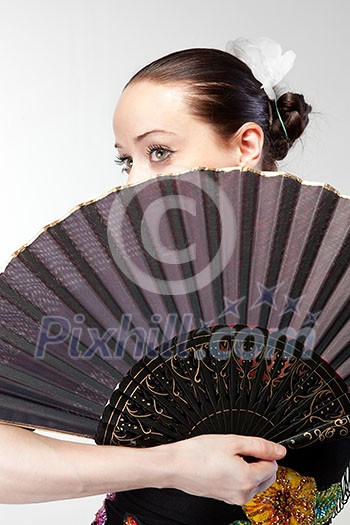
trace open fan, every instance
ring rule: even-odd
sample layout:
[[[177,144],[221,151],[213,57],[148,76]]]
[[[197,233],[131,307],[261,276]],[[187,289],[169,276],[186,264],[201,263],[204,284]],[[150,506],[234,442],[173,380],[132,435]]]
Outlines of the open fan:
[[[94,438],[96,443],[151,446],[206,433],[233,433],[261,436],[287,445],[290,449],[337,442],[343,454],[341,474],[348,477],[350,418],[350,200],[328,185],[307,182],[285,173],[264,173],[242,168],[215,170],[200,168],[187,173],[159,175],[138,184],[119,187],[102,197],[78,206],[67,217],[46,227],[34,241],[17,251],[0,278],[0,420],[27,427],[52,429]],[[343,478],[343,504],[349,494]]]

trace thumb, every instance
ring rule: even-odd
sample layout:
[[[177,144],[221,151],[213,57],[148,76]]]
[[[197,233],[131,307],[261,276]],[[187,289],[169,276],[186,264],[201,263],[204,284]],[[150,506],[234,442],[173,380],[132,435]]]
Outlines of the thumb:
[[[285,455],[287,451],[283,446],[267,440],[263,438],[246,436],[239,436],[240,439],[235,443],[237,448],[237,453],[238,453],[244,456],[249,456],[260,459],[272,461],[282,459]]]

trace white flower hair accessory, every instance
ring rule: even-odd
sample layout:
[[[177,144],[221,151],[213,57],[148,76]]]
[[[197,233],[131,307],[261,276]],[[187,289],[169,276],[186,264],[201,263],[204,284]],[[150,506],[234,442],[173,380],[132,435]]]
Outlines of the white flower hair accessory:
[[[255,78],[261,82],[262,86],[270,100],[276,100],[283,94],[288,91],[285,85],[281,83],[282,80],[293,66],[296,56],[294,52],[290,50],[282,54],[282,49],[279,43],[269,38],[262,37],[255,39],[236,38],[236,40],[227,42],[225,50],[235,56],[246,64],[251,70]]]

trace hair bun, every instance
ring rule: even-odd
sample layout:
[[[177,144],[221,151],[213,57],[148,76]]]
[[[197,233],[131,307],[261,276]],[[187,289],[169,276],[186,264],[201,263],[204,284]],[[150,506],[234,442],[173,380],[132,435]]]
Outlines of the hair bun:
[[[288,151],[293,144],[295,140],[299,138],[305,129],[309,121],[309,114],[312,110],[312,107],[306,103],[303,95],[289,92],[287,92],[277,100],[278,107],[281,117],[286,129],[289,139],[286,136],[276,110],[275,104],[271,103],[273,118],[270,132],[271,156],[276,160],[281,160],[287,155]]]

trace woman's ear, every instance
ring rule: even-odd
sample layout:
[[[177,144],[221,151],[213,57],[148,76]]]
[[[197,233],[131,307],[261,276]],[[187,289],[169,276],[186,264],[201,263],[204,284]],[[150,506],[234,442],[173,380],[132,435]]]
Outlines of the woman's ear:
[[[261,169],[262,161],[262,152],[264,141],[264,134],[262,128],[257,124],[253,122],[248,122],[241,126],[241,127],[234,135],[234,141],[237,152],[238,149],[239,165],[248,167],[249,168]]]

